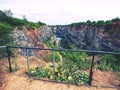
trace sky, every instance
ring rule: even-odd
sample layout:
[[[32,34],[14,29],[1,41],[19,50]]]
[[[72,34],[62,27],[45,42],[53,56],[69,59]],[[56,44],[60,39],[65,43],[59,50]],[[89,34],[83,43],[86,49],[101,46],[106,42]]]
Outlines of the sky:
[[[26,19],[30,21],[36,22],[40,21],[45,23],[49,25],[61,25],[73,23],[78,22],[83,22],[89,20],[93,21],[102,20],[109,20],[118,17],[120,17],[120,0],[0,0],[0,10],[6,10],[10,9],[12,12],[14,17],[20,18],[22,19],[25,14]]]

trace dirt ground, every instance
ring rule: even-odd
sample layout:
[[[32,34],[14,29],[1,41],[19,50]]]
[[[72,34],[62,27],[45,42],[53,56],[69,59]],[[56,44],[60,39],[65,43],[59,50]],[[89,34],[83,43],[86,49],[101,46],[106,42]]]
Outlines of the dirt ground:
[[[94,70],[94,77],[93,84],[97,86],[98,87],[82,86],[72,85],[68,84],[64,84],[51,82],[40,80],[35,80],[31,78],[31,79],[26,76],[28,75],[25,75],[25,71],[27,71],[27,67],[26,58],[24,57],[20,57],[16,58],[12,58],[12,63],[13,63],[12,67],[15,67],[16,64],[14,63],[17,63],[19,67],[19,70],[15,71],[17,72],[10,73],[6,70],[8,70],[8,63],[6,58],[1,60],[0,61],[0,69],[1,67],[0,76],[0,90],[120,90],[120,88],[109,88],[99,87],[102,85],[114,86],[119,82],[116,79],[115,74],[112,72],[111,71],[107,72],[102,72],[98,70]],[[39,60],[33,57],[30,57],[30,63],[31,67],[35,67],[39,65],[44,65],[47,63],[41,60]]]

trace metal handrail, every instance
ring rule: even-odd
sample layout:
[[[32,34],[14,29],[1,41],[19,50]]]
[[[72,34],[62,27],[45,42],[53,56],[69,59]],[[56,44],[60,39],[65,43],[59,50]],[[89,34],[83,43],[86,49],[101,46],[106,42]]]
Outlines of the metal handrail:
[[[88,50],[80,50],[66,49],[60,49],[46,48],[41,48],[31,47],[27,47],[13,46],[7,46],[10,48],[16,48],[27,49],[31,49],[42,50],[46,50],[59,51],[63,51],[76,52],[85,52],[96,53],[100,53],[103,54],[101,53],[106,54],[120,54],[119,52],[110,52],[102,51]]]
[[[8,46],[0,46],[0,48],[6,48]]]
[[[9,68],[10,72],[12,72],[12,70],[10,58],[9,48],[15,48],[26,49],[27,61],[28,69],[29,77],[30,75],[30,65],[29,58],[27,57],[29,57],[28,53],[28,49],[42,50],[46,50],[57,51],[62,51],[75,52],[88,52],[94,54],[92,55],[93,57],[91,63],[90,73],[89,76],[89,80],[88,84],[91,86],[92,86],[92,82],[93,72],[94,60],[95,56],[97,53],[106,54],[113,54],[120,55],[120,53],[118,52],[110,52],[102,51],[88,50],[80,50],[66,49],[59,49],[47,48],[43,48],[31,47],[27,47],[13,46],[0,46],[0,48],[6,48],[8,56]],[[54,61],[54,58],[53,59]]]

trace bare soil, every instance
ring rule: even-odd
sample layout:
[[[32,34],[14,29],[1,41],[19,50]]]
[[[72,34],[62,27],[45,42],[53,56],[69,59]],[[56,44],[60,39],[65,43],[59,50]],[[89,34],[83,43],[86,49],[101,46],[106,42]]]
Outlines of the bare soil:
[[[9,72],[8,71],[8,65],[7,58],[5,58],[1,60],[0,61],[0,90],[120,90],[120,88],[110,88],[100,87],[103,86],[115,86],[119,83],[118,82],[114,73],[115,72],[110,71],[108,72],[104,72],[94,69],[94,76],[93,85],[96,85],[97,87],[84,86],[80,86],[67,84],[63,84],[59,83],[51,82],[40,80],[35,80],[31,78],[28,78],[26,74],[25,73],[27,70],[27,64],[26,57],[18,57],[16,58],[12,58],[12,65],[13,69],[15,67],[14,63],[17,63],[18,67],[19,65],[19,70],[16,71],[11,73]],[[39,65],[43,65],[43,67],[47,63],[42,60],[40,60],[34,57],[30,57],[30,63],[31,67],[37,67]]]

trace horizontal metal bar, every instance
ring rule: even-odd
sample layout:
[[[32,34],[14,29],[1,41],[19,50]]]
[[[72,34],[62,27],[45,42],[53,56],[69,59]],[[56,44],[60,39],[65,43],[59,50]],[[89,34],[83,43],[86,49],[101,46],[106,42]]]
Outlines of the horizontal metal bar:
[[[0,46],[0,48],[6,48],[8,46]]]
[[[79,50],[65,49],[57,49],[47,48],[43,48],[29,47],[25,47],[11,46],[7,46],[10,48],[18,48],[25,49],[29,49],[42,50],[46,50],[59,51],[63,51],[76,52],[84,52],[97,53],[110,54],[120,54],[119,52],[110,52],[102,51],[88,50]]]
[[[47,82],[51,82],[64,84],[75,85],[79,86],[77,85],[79,84],[75,83],[63,82],[56,81],[54,80],[48,80],[50,79],[47,80],[42,78],[30,77],[33,78],[35,80],[39,80]],[[116,86],[99,86],[93,85],[91,86],[87,84],[83,84],[85,85],[78,85],[80,86],[92,87],[99,88],[105,88],[108,89],[106,88],[116,89],[120,90],[120,87]]]

